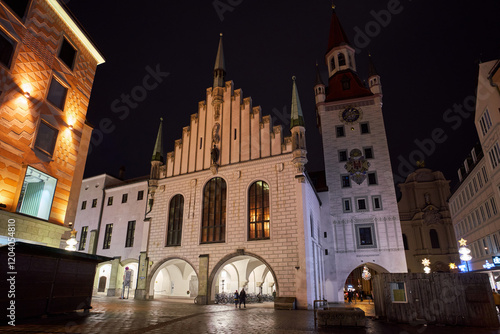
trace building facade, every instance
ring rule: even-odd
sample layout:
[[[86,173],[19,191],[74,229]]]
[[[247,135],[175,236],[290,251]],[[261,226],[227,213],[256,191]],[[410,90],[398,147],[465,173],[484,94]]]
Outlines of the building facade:
[[[368,88],[363,84],[356,72],[355,50],[351,47],[336,13],[333,9],[327,52],[325,58],[329,76],[327,88],[322,82],[319,75],[315,88],[318,123],[322,135],[325,164],[326,181],[329,191],[320,195],[324,206],[322,213],[322,228],[328,237],[324,240],[329,256],[325,257],[326,295],[329,300],[342,300],[345,281],[352,271],[364,266],[377,272],[406,272],[407,270],[394,184],[382,111],[382,88],[380,79],[370,58]],[[361,279],[352,288],[366,289]]]
[[[15,225],[15,236],[17,240],[59,247],[62,234],[66,231],[69,223],[74,221],[92,127],[87,124],[86,115],[96,68],[105,60],[65,6],[56,0],[1,0],[0,5],[0,207],[0,243],[5,243],[8,237],[9,221],[11,227]]]
[[[474,120],[480,141],[479,147],[475,147],[458,172],[460,183],[455,190],[449,200],[452,220],[457,238],[466,240],[468,247],[471,251],[472,260],[462,263],[463,270],[488,272],[493,287],[498,289],[500,286],[496,280],[500,276],[500,272],[493,262],[500,253],[500,216],[498,212],[498,206],[500,202],[500,167],[500,148],[499,144],[500,128],[500,116],[497,111],[500,107],[500,93],[499,89],[500,79],[500,60],[495,60],[479,64],[476,107]]]
[[[124,181],[108,175],[104,174],[83,180],[75,223],[75,229],[77,233],[77,251],[111,257],[112,261],[100,263],[97,268],[94,286],[94,293],[103,293],[109,296],[121,295],[122,290],[123,276],[127,267],[133,272],[131,286],[135,286],[137,278],[139,256],[146,251],[149,228],[148,222],[144,220],[145,214],[148,183],[146,178],[135,179]],[[130,294],[134,296],[134,288]]]
[[[457,245],[448,204],[450,193],[449,182],[441,172],[431,170],[422,166],[408,176],[405,182],[399,185],[402,196],[398,204],[408,271],[414,273],[424,273],[423,259],[430,259],[430,267],[432,272],[450,272],[449,264],[459,262],[459,257]]]
[[[190,116],[172,152],[163,153],[163,124],[161,120],[152,156],[145,208],[143,235],[137,268],[135,299],[150,299],[159,297],[180,298],[195,298],[199,304],[213,303],[218,293],[229,293],[245,288],[247,293],[272,294],[282,297],[295,297],[297,308],[312,308],[314,300],[326,298],[331,301],[342,301],[348,278],[365,267],[371,272],[407,272],[406,263],[381,107],[382,101],[380,78],[371,64],[370,88],[365,88],[356,73],[354,50],[350,47],[334,10],[332,17],[329,49],[326,57],[330,78],[327,88],[319,77],[315,90],[324,148],[326,175],[314,175],[314,179],[324,179],[327,186],[315,187],[305,169],[307,161],[306,130],[296,80],[293,76],[289,135],[281,125],[274,126],[269,115],[263,116],[261,109],[230,81],[225,81],[225,63],[221,36],[216,58],[212,86],[206,90],[206,99],[198,103],[198,111]],[[107,234],[105,226],[114,220],[105,218],[110,195],[119,200],[124,185],[119,185],[103,195],[103,212],[100,226],[93,224],[100,236]],[[124,257],[122,249],[113,250],[115,236],[112,232],[110,252],[104,252],[98,242],[98,254]],[[121,209],[115,216],[124,222],[131,220]],[[117,270],[109,280],[118,282],[121,271]],[[365,283],[360,287],[369,293],[370,285]],[[97,196],[89,192],[86,201]],[[127,228],[121,224],[122,236]],[[116,244],[122,248],[123,239]],[[108,295],[114,291],[107,286]]]

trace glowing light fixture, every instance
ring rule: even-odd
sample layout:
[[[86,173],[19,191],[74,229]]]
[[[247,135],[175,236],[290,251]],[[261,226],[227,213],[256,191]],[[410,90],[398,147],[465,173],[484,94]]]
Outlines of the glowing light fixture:
[[[425,258],[422,261],[423,266],[424,264],[424,271],[427,275],[428,274],[431,272],[430,265],[431,263],[429,259]]]
[[[467,271],[469,271],[468,260],[469,262],[472,258],[471,254],[470,256],[471,251],[467,246],[467,242],[465,239],[461,238],[459,241],[460,246],[461,246],[458,251],[461,254],[460,257],[461,260],[466,262],[467,267]]]
[[[363,279],[368,281],[369,280],[371,279],[371,273],[369,271],[368,267],[365,265],[363,268],[362,277]]]
[[[449,266],[450,269],[457,269],[457,267],[455,263],[450,263]]]
[[[67,245],[65,248],[65,250],[74,251],[76,251],[76,245],[78,242],[76,239],[76,237],[77,231],[73,230],[71,232],[71,237],[66,241]]]

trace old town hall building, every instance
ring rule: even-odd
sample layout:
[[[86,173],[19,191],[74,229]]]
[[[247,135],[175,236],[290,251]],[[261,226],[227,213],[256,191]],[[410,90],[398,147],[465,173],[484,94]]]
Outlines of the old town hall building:
[[[337,16],[333,10],[327,53],[325,59],[329,75],[328,86],[324,85],[319,75],[315,86],[316,104],[324,148],[326,187],[316,189],[305,169],[308,159],[306,145],[306,130],[299,97],[298,79],[292,78],[292,91],[290,136],[284,136],[282,125],[273,125],[271,117],[267,115],[231,81],[225,81],[225,63],[221,35],[214,71],[213,85],[206,90],[206,99],[198,103],[197,112],[188,117],[173,151],[164,155],[161,122],[153,152],[150,176],[144,201],[145,218],[140,226],[142,246],[137,247],[135,298],[150,299],[159,296],[197,297],[198,303],[212,303],[216,293],[229,292],[246,287],[248,293],[276,294],[281,297],[296,297],[297,308],[311,308],[315,299],[342,300],[346,281],[353,271],[365,267],[373,273],[407,271],[399,217],[382,114],[382,92],[380,78],[371,64],[367,88],[357,75],[354,50],[350,45]],[[111,221],[102,221],[96,242],[98,255],[104,246],[123,256],[109,266],[112,276],[107,276],[113,287],[120,287],[121,268],[128,260],[122,251],[129,237],[127,219],[117,220],[114,227]],[[112,228],[121,235],[113,245]],[[77,220],[76,229],[81,229],[86,222]],[[112,189],[120,197],[120,184]],[[355,285],[369,291],[364,282]]]

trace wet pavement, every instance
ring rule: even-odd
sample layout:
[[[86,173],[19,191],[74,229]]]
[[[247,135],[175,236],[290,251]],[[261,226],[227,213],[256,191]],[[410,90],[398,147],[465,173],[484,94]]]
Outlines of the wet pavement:
[[[121,300],[116,297],[105,297],[97,296],[92,299],[93,309],[87,314],[75,312],[22,321],[18,321],[15,327],[9,326],[0,326],[0,333],[127,333],[148,334],[171,333],[179,334],[188,333],[282,333],[293,334],[324,333],[363,334],[418,334],[459,334],[463,333],[486,334],[500,333],[499,329],[489,329],[453,326],[430,326],[387,323],[373,318],[374,312],[373,305],[366,302],[348,305],[362,308],[367,316],[367,326],[363,328],[316,328],[314,322],[314,312],[305,310],[273,310],[273,303],[248,304],[246,309],[235,309],[233,305],[196,305],[190,300],[159,299],[151,301],[145,301],[130,299]]]

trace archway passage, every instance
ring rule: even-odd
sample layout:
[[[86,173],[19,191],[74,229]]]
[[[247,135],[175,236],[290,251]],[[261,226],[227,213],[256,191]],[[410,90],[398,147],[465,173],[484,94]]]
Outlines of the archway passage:
[[[150,297],[159,298],[193,299],[198,295],[198,277],[193,267],[187,262],[181,259],[172,259],[164,262],[153,274],[150,286],[149,295]]]
[[[375,265],[371,263],[365,263],[355,268],[348,276],[345,282],[344,287],[344,300],[347,302],[363,302],[361,301],[371,302],[373,299],[373,277],[383,272],[387,272],[384,268]]]
[[[232,296],[236,289],[240,292],[243,287],[246,292],[248,300],[260,302],[271,301],[277,290],[277,286],[274,273],[267,263],[255,256],[246,255],[238,255],[222,261],[215,267],[212,275],[213,279],[211,285],[210,302],[215,303],[220,295],[227,295]]]

